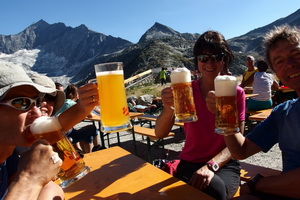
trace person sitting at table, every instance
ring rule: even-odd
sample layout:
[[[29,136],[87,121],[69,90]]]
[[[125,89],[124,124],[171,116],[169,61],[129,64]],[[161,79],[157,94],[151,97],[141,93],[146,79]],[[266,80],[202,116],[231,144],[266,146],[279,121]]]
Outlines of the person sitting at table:
[[[136,103],[137,99],[135,96],[132,96],[127,99],[128,106],[130,110],[130,111],[135,112],[139,112],[151,114],[156,110],[154,109],[158,107],[154,104],[146,105],[141,105]]]
[[[56,155],[49,143],[45,140],[40,140],[33,144],[27,127],[37,118],[41,116],[41,111],[36,107],[40,106],[41,101],[41,96],[45,93],[49,94],[56,93],[54,89],[50,89],[33,83],[21,66],[3,62],[0,65],[0,113],[1,117],[0,124],[1,129],[0,134],[0,199],[9,200],[21,200],[28,199],[32,200],[39,199],[64,199],[64,194],[62,190],[58,185],[51,181],[59,171],[62,161],[59,157],[55,162],[51,157]],[[20,157],[14,152],[15,146],[33,146],[27,152]]]
[[[83,153],[89,153],[93,151],[101,150],[102,148],[100,144],[99,145],[98,134],[96,128],[94,124],[92,124],[83,127],[79,129],[74,128],[74,127],[69,130],[67,134],[68,137],[74,145],[75,149],[81,151],[83,151]],[[71,107],[74,106],[80,97],[79,93],[78,92],[78,88],[73,84],[69,84],[66,89],[66,93],[65,91],[66,98],[65,102],[61,108],[56,112],[55,111],[55,115],[59,115],[66,110]],[[78,144],[79,141],[80,147]]]
[[[241,196],[234,199],[251,199],[274,200],[285,200],[300,199],[300,191],[299,193],[300,184],[299,180],[300,174],[300,150],[299,146],[300,142],[300,101],[299,98],[285,101],[274,108],[268,118],[263,121],[250,132],[246,137],[242,134],[238,132],[229,136],[224,136],[226,144],[234,158],[241,160],[245,159],[260,152],[267,152],[277,143],[282,153],[282,174],[271,176],[264,176],[257,174],[249,181],[241,186],[240,192]],[[264,43],[266,57],[267,61],[272,69],[283,84],[294,90],[300,95],[300,78],[299,74],[300,70],[300,29],[296,26],[283,25],[270,30],[264,37]],[[210,106],[215,100],[215,96],[213,91],[211,91],[208,100]],[[211,106],[211,111],[214,112],[214,106]]]
[[[180,160],[176,172],[176,177],[198,189],[219,200],[224,200],[233,197],[239,187],[240,179],[240,166],[238,161],[234,160],[226,147],[223,137],[215,133],[215,116],[208,110],[205,100],[209,91],[214,89],[214,80],[221,72],[225,73],[224,67],[228,68],[233,59],[233,55],[224,37],[221,33],[214,31],[208,31],[199,36],[194,46],[193,51],[195,63],[195,67],[198,69],[202,76],[198,79],[192,82],[193,95],[198,119],[196,122],[184,123],[184,131],[186,139],[183,149],[179,156]],[[161,95],[163,105],[163,109],[156,121],[155,132],[157,138],[163,138],[168,135],[174,124],[174,101],[171,87],[167,87],[162,90]],[[237,87],[237,98],[239,125],[242,132],[244,130],[245,110],[245,95],[244,91],[241,87]]]
[[[254,78],[254,74],[258,71],[256,67],[255,66],[255,58],[253,56],[249,55],[246,58],[246,63],[247,69],[244,71],[242,80],[240,86],[241,87],[243,88],[248,87],[252,87]]]
[[[254,74],[253,89],[253,94],[258,94],[258,96],[253,97],[247,100],[247,109],[250,110],[260,110],[267,109],[271,108],[273,104],[272,97],[272,90],[277,90],[279,87],[279,85],[272,74],[266,72],[269,67],[267,63],[263,60],[259,60],[256,65],[258,70],[259,71]]]

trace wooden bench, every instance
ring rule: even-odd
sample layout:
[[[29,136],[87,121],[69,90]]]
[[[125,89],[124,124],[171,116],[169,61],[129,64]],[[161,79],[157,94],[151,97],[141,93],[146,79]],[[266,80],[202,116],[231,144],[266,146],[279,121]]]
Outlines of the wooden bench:
[[[266,177],[269,176],[279,175],[281,172],[281,171],[265,167],[251,164],[243,162],[240,161],[241,168],[240,175],[241,181],[245,181],[245,182],[249,180],[257,174],[261,174],[261,175]],[[240,196],[240,188],[239,188],[234,197],[236,197]]]
[[[150,128],[153,128],[152,123],[152,121],[156,121],[157,120],[157,116],[147,115],[144,115],[136,117],[139,119],[141,125],[142,127],[145,123],[149,123]],[[174,124],[175,126],[179,126],[181,129],[184,125],[184,123],[176,122]]]
[[[134,126],[133,129],[134,134],[137,134],[148,137],[147,138],[147,143],[148,155],[148,159],[150,163],[152,162],[151,149],[152,145],[151,144],[152,141],[155,144],[157,144],[163,148],[164,149],[163,139],[158,139],[155,134],[155,130],[154,129],[138,126]],[[176,134],[172,132],[170,132],[165,138],[168,137],[173,136]]]

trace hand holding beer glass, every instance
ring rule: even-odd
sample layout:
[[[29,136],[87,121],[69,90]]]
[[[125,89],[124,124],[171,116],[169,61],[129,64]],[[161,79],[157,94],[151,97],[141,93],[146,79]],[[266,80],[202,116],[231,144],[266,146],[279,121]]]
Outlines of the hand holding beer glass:
[[[132,128],[129,116],[129,111],[127,103],[124,83],[123,62],[115,62],[111,63],[95,64],[95,70],[97,78],[98,88],[100,103],[101,127],[101,131],[106,132],[117,132],[125,130]]]
[[[237,81],[235,77],[233,76],[229,76],[226,75],[222,76],[217,76],[214,81],[216,100],[216,105],[215,128],[215,132],[221,135],[231,135],[236,133],[239,132],[238,114],[237,109],[237,101],[236,97],[237,91],[236,86],[237,88]]]
[[[191,84],[191,75],[190,71],[186,68],[178,68],[173,71],[172,72],[170,76],[171,80],[171,85],[173,93],[174,100],[175,120],[177,122],[193,122],[198,120],[196,113],[196,109],[195,108],[193,94]]]
[[[43,138],[49,142],[53,148],[53,151],[55,151],[63,162],[60,169],[59,173],[57,175],[59,181],[62,188],[68,187],[71,184],[80,179],[87,174],[90,170],[76,151],[73,146],[64,134],[63,134],[61,125],[57,117],[49,117],[43,116],[36,119],[30,126],[30,130],[33,136],[37,139]],[[54,155],[51,159],[56,162]]]

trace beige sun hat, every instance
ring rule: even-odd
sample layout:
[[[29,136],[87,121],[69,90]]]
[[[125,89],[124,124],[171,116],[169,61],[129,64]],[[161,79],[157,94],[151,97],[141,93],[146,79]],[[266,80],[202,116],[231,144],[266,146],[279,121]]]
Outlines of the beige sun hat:
[[[22,67],[8,62],[5,62],[1,61],[0,64],[0,100],[3,100],[9,91],[13,88],[26,85],[34,87],[37,90],[42,93],[48,93],[46,94],[56,95],[56,89],[54,88],[45,87],[41,85],[33,83],[33,82],[30,78],[26,73]]]
[[[53,80],[47,76],[41,74],[35,73],[31,75],[30,76],[31,80],[35,83],[39,85],[43,86],[47,88],[55,89],[56,90],[56,94],[51,94],[49,95],[56,96],[54,106],[52,115],[53,114],[54,114],[61,108],[65,101],[65,94],[63,91],[57,90],[55,84]]]

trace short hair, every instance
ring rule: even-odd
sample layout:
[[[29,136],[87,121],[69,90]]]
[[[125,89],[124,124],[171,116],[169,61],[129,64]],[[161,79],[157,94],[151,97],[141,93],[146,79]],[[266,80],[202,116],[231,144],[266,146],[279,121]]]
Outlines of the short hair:
[[[258,60],[256,63],[257,68],[259,72],[266,72],[269,67],[267,63],[263,60]]]
[[[66,93],[66,99],[72,99],[76,96],[78,89],[74,84],[69,84],[66,89],[65,95]]]
[[[56,88],[60,87],[64,87],[63,86],[61,83],[57,82],[55,82],[55,84]]]
[[[232,63],[233,59],[233,54],[229,47],[229,46],[223,35],[219,32],[210,30],[205,32],[201,35],[200,36],[196,42],[193,49],[194,60],[197,70],[198,59],[197,61],[197,56],[201,55],[202,54],[206,51],[207,51],[218,54],[219,53],[223,53],[224,55],[223,59],[224,63],[224,67],[227,70],[223,69],[223,70],[227,71],[229,65]]]
[[[270,50],[273,48],[277,47],[278,42],[281,41],[286,41],[292,44],[299,44],[300,42],[300,29],[295,26],[293,26],[293,27],[287,24],[284,24],[284,25],[276,27],[267,33],[264,37],[263,45],[265,49],[266,60],[271,67],[273,68],[272,64],[270,60]]]

